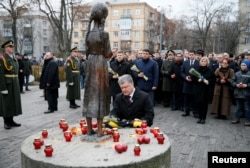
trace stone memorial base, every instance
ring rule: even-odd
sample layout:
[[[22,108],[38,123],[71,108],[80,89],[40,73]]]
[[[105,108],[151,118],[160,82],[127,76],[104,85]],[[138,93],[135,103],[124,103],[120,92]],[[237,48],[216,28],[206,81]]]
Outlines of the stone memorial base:
[[[81,135],[80,128],[78,134],[73,136],[70,142],[66,142],[62,130],[58,128],[54,128],[52,129],[48,129],[48,137],[44,139],[44,144],[51,144],[54,150],[52,157],[46,157],[44,151],[45,145],[44,145],[39,149],[35,150],[33,144],[35,137],[41,137],[41,132],[31,136],[24,140],[21,147],[21,158],[22,168],[93,168],[156,168],[169,168],[170,166],[171,151],[170,144],[168,137],[164,135],[165,139],[164,144],[158,144],[157,140],[149,130],[149,127],[147,133],[142,135],[137,135],[134,128],[122,128],[118,130],[120,134],[119,142],[113,142],[113,138],[107,134],[101,141],[88,141],[86,137],[88,135]],[[141,151],[140,156],[134,156],[134,147],[137,142],[137,138],[144,135],[150,137],[150,144],[140,144]],[[117,143],[124,144],[128,144],[127,152],[117,153],[114,147]]]

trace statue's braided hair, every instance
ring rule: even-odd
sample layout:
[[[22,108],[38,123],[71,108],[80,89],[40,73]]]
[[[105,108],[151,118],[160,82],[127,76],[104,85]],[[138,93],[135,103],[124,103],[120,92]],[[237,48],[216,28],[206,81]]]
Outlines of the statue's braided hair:
[[[88,28],[86,36],[85,42],[87,45],[87,41],[91,26],[91,24],[93,20],[99,23],[99,25],[101,25],[105,22],[102,20],[105,20],[108,15],[108,10],[107,6],[103,3],[95,3],[97,4],[93,5],[92,9],[91,9],[89,21]],[[99,34],[102,36],[100,37],[102,40],[103,36],[102,38],[103,35],[103,32]],[[88,55],[88,54],[87,50],[88,50],[86,47],[86,55]],[[102,31],[104,30],[99,30]]]

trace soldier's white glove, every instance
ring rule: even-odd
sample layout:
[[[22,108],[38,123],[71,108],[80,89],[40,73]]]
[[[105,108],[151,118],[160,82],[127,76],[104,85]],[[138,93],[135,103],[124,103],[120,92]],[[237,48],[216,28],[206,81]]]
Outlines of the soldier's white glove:
[[[68,84],[71,86],[73,86],[75,84],[72,82]]]
[[[7,95],[8,94],[8,90],[3,90],[5,91],[1,91],[1,94]]]

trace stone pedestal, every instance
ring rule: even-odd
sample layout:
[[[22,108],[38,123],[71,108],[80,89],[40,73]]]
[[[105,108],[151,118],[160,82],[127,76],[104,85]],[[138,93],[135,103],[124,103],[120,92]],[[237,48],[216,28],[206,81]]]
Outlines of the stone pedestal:
[[[169,138],[165,134],[165,141],[163,145],[158,144],[157,140],[149,131],[149,127],[147,133],[143,135],[150,137],[151,140],[149,144],[141,144],[141,152],[140,156],[134,156],[133,150],[136,143],[137,145],[137,138],[141,135],[137,135],[134,128],[125,128],[119,129],[120,137],[119,142],[114,142],[112,137],[105,138],[105,140],[98,142],[90,142],[82,140],[85,135],[81,135],[80,128],[78,134],[73,136],[70,143],[65,141],[63,133],[61,129],[58,128],[48,129],[48,138],[44,139],[44,144],[51,143],[54,150],[52,157],[46,157],[44,151],[45,146],[43,145],[41,149],[35,150],[33,145],[34,137],[41,137],[41,132],[31,136],[24,140],[21,147],[21,156],[22,168],[69,168],[67,167],[76,168],[99,168],[103,167],[118,168],[170,168],[170,160],[171,154]],[[120,154],[115,151],[114,146],[118,143],[125,144],[129,145],[127,151]]]

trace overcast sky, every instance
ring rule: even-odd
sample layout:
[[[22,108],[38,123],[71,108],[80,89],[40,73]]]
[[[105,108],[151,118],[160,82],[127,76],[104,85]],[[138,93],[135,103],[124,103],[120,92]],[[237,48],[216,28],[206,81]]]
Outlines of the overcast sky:
[[[151,6],[155,8],[164,8],[166,12],[166,16],[170,18],[178,18],[182,16],[183,15],[190,15],[192,12],[191,8],[193,7],[191,6],[195,4],[194,0],[138,0],[141,2],[146,2]],[[236,7],[237,9],[237,4],[238,0],[217,0],[217,2],[222,2],[227,3],[232,2],[236,4],[235,8]],[[203,0],[199,0],[199,2],[202,2]],[[204,0],[205,1],[207,0]]]
[[[164,10],[167,17],[172,19],[175,18],[179,18],[184,15],[188,15],[189,16],[194,13],[191,9],[192,9],[192,5],[196,4],[195,3],[195,0],[137,0],[141,2],[146,2],[151,6],[154,8],[158,8],[159,10],[163,9]],[[231,2],[235,3],[235,7],[237,8],[238,6],[237,4],[238,0],[213,0],[218,3],[223,3],[221,2],[227,3]],[[56,4],[57,7],[60,1],[61,0],[51,0],[52,5],[53,4]],[[89,2],[93,0],[84,0],[85,2]],[[206,1],[208,0],[198,0],[198,2]],[[106,0],[102,0],[104,1]],[[116,0],[118,1],[120,0]]]

